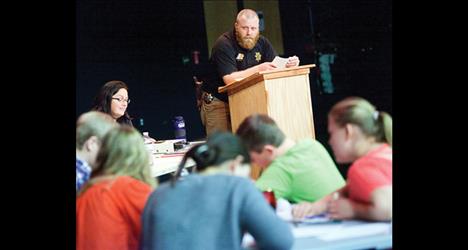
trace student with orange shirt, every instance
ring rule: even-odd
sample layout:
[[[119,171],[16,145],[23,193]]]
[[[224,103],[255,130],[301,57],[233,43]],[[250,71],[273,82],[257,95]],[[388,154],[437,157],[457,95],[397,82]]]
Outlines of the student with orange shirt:
[[[102,145],[97,157],[97,168],[92,172],[92,177],[79,194],[76,203],[76,250],[95,249],[138,249],[141,230],[141,215],[146,202],[156,184],[156,180],[150,176],[149,161],[149,156],[140,133],[135,129],[126,125],[108,131],[102,142]]]
[[[334,105],[329,114],[328,121],[328,129],[330,136],[329,142],[338,163],[347,163],[352,162],[348,172],[346,186],[339,190],[336,195],[330,194],[318,201],[313,203],[304,202],[294,206],[293,215],[296,219],[328,211],[332,219],[359,219],[379,221],[392,220],[392,118],[388,113],[376,110],[374,106],[364,99],[357,97],[349,97]]]

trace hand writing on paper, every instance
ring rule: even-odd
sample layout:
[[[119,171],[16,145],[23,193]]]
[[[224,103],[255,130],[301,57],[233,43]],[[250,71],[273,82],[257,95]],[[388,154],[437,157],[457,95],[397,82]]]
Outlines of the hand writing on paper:
[[[293,56],[288,58],[288,62],[286,64],[286,68],[298,66],[300,62],[299,58],[297,56]]]
[[[335,219],[339,220],[346,219],[350,219],[355,217],[352,201],[350,199],[346,198],[339,198],[337,199],[333,199],[329,201],[328,206],[328,212],[330,216],[331,219]]]
[[[335,200],[339,198],[339,192],[334,192],[324,197],[319,200],[312,203],[308,202],[303,202],[293,205],[292,213],[294,218],[296,219],[300,219],[306,217],[314,216],[317,215],[322,214],[327,211],[329,200],[333,199]]]
[[[301,219],[307,216],[312,216],[318,214],[322,212],[316,204],[308,202],[300,202],[302,203],[295,204],[292,208],[292,212],[293,218],[297,219]]]

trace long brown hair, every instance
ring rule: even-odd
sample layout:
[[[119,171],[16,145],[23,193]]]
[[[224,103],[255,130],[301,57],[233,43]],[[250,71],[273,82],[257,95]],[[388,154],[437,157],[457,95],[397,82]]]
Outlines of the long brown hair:
[[[126,83],[122,81],[118,80],[112,80],[107,82],[103,85],[98,93],[95,98],[92,110],[100,111],[111,115],[111,104],[113,95],[118,92],[122,88],[128,91],[128,87]],[[117,119],[117,122],[121,124],[125,124],[133,126],[131,119],[132,119],[126,110],[123,116]]]

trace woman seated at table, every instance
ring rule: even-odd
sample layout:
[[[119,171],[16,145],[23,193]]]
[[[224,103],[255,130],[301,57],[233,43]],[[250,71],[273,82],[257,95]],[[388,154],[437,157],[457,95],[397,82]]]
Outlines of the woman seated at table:
[[[240,249],[244,231],[250,233],[254,238],[259,249],[291,249],[293,239],[289,225],[276,216],[275,212],[266,201],[261,192],[257,189],[252,181],[248,178],[250,166],[242,163],[248,162],[249,157],[239,138],[231,133],[224,132],[214,134],[208,138],[206,143],[194,146],[185,155],[171,183],[163,184],[151,194],[145,207],[142,218],[143,223],[142,244],[142,249]],[[195,161],[197,172],[178,179],[181,171],[189,157]]]
[[[117,80],[113,80],[105,83],[101,88],[95,98],[92,110],[94,110],[106,113],[112,116],[114,120],[120,124],[123,124],[133,126],[131,119],[132,119],[128,113],[127,109],[130,102],[128,91],[128,87],[125,82]]]
[[[328,211],[332,219],[360,219],[378,221],[392,220],[392,118],[388,113],[376,110],[374,106],[364,99],[357,97],[349,97],[334,105],[328,116],[328,130],[330,134],[329,142],[338,163],[352,163],[349,169],[346,186],[314,203],[303,202],[293,207],[293,215],[296,219]]]
[[[135,129],[127,125],[122,125],[109,131],[102,140],[102,145],[98,153],[96,169],[92,172],[92,177],[78,195],[76,202],[76,250],[97,249],[138,249],[139,245],[141,228],[141,215],[146,202],[153,189],[157,184],[155,180],[150,174],[148,153],[144,145],[142,135]]]

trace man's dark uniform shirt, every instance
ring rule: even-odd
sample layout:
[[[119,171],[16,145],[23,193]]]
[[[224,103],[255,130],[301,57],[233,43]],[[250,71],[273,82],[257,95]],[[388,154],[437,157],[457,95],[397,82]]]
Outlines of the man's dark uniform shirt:
[[[222,77],[231,73],[244,70],[256,65],[266,62],[270,62],[275,58],[276,54],[270,42],[265,38],[261,34],[254,48],[248,50],[239,46],[233,30],[225,33],[218,38],[213,47],[210,59],[210,67],[211,69],[209,75],[205,78],[202,86],[202,90],[211,94],[221,100],[221,101],[228,102],[228,98],[226,93],[218,93],[218,87],[225,86]]]

